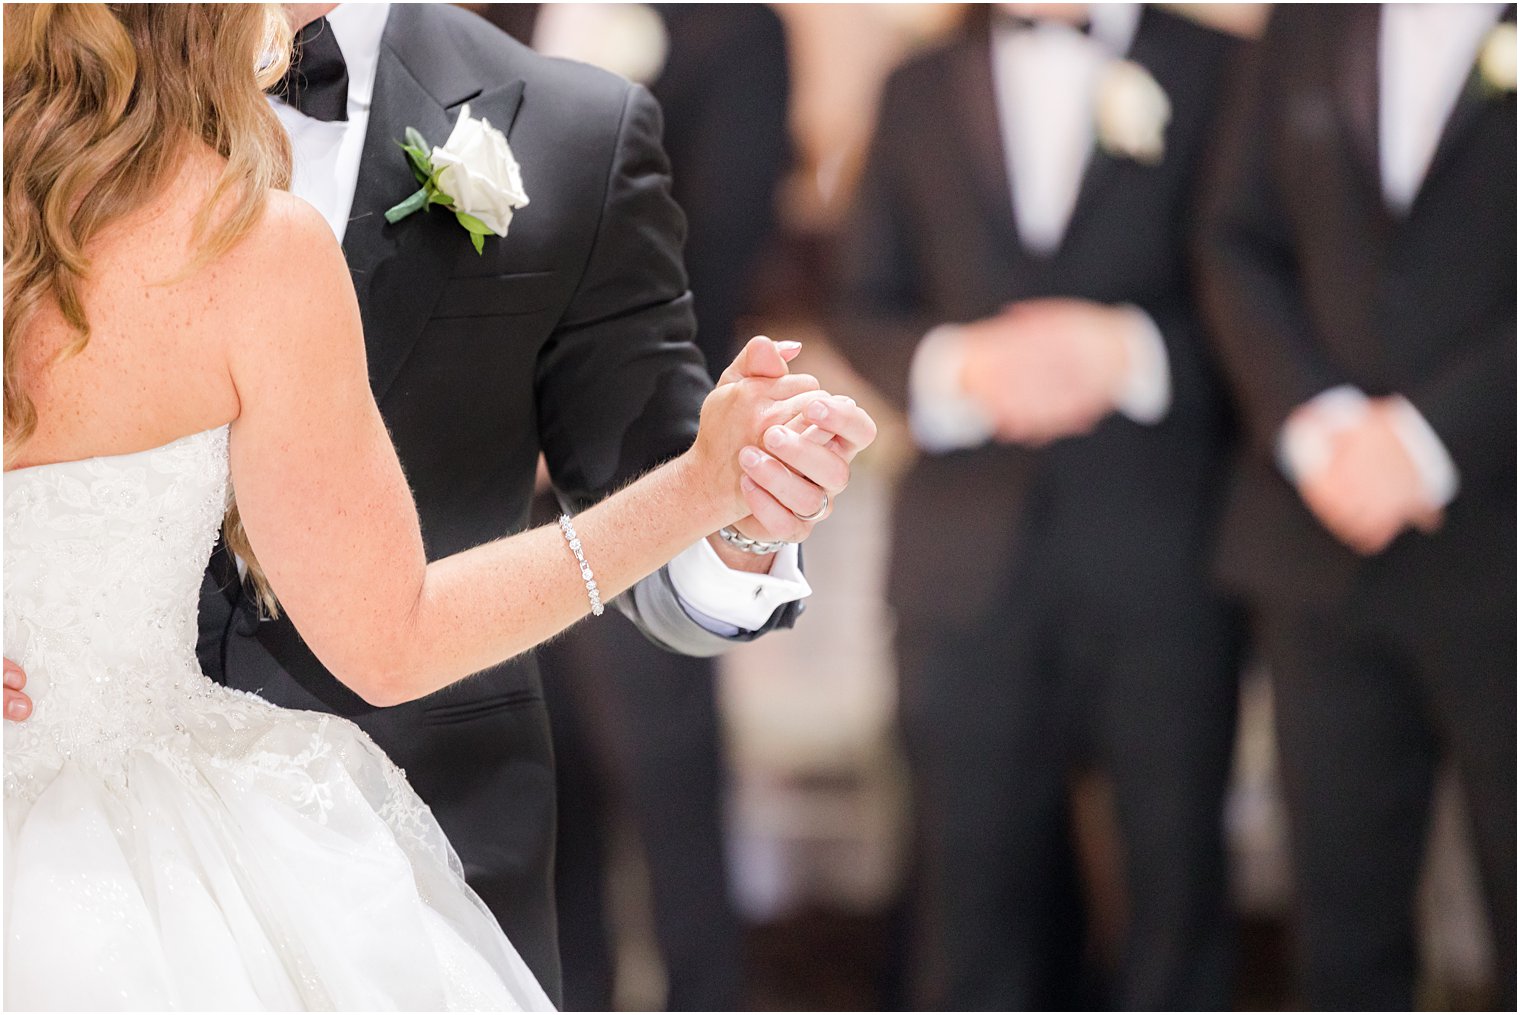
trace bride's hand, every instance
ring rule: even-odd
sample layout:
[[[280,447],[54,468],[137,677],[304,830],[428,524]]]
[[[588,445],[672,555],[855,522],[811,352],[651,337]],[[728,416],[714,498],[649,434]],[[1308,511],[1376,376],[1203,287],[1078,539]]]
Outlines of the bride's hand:
[[[751,341],[719,379],[719,384],[703,403],[698,436],[687,456],[695,482],[720,506],[727,525],[751,513],[741,481],[747,470],[758,466],[766,456],[759,450],[765,431],[797,417],[815,402],[829,398],[812,376],[788,373],[786,363],[801,347],[795,343],[777,343],[759,336]]]
[[[31,714],[32,706],[31,700],[24,692],[26,681],[26,674],[19,666],[8,659],[4,659],[4,711],[6,719],[14,721],[24,720]]]

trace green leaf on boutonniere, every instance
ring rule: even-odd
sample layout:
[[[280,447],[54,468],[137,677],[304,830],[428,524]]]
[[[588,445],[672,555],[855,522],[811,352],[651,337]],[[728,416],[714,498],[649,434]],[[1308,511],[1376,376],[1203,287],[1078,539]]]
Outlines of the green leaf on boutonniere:
[[[494,235],[491,229],[482,221],[476,217],[465,212],[455,210],[455,215],[459,222],[469,231],[473,234],[484,235]]]
[[[428,202],[429,205],[434,204],[449,205],[453,205],[453,198],[444,192],[436,188],[436,184],[433,184]]]
[[[484,238],[495,234],[487,225],[474,216],[464,212],[455,210],[455,215],[460,224],[469,232],[472,244],[478,254],[483,254]]]
[[[432,177],[432,168],[429,154],[424,150],[413,146],[403,145],[402,147],[409,159],[413,173],[419,183],[425,183]]]

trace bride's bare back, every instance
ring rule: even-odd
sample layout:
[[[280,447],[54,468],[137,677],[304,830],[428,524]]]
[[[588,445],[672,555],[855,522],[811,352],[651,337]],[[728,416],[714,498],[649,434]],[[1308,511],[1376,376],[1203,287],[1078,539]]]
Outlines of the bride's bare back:
[[[278,283],[264,249],[283,228],[278,218],[299,216],[296,198],[274,193],[266,222],[220,259],[178,279],[194,261],[193,218],[226,164],[206,149],[192,155],[157,198],[109,226],[88,245],[89,271],[82,291],[91,329],[88,344],[80,354],[59,358],[78,338],[56,306],[43,306],[20,338],[22,386],[38,410],[38,427],[9,468],[147,449],[229,422],[238,416],[238,398],[228,360],[228,349],[258,342],[258,327],[272,302],[270,288]]]

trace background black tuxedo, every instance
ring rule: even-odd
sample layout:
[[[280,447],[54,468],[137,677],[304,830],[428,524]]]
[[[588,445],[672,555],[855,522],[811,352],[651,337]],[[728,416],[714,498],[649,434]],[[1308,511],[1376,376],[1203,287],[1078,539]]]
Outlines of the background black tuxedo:
[[[1378,7],[1279,7],[1247,73],[1211,198],[1201,251],[1208,308],[1249,426],[1250,450],[1235,476],[1220,562],[1224,575],[1258,605],[1273,673],[1302,919],[1307,998],[1310,1007],[1408,1008],[1414,1001],[1413,893],[1425,847],[1430,788],[1439,746],[1455,755],[1472,815],[1496,940],[1501,1006],[1513,1007],[1515,979],[1515,637],[1516,107],[1514,93],[1484,93],[1475,74],[1447,122],[1427,175],[1407,216],[1387,210],[1379,179]],[[1407,533],[1371,560],[1352,553],[1319,524],[1275,466],[1274,444],[1292,409],[1342,382],[1373,396],[1401,393],[1422,413],[1454,459],[1462,485],[1437,535]]]
[[[385,29],[356,196],[344,245],[359,296],[374,390],[415,494],[429,557],[446,555],[525,527],[540,451],[563,499],[582,507],[690,445],[709,380],[692,338],[694,320],[680,253],[685,223],[671,195],[658,107],[645,90],[583,65],[541,58],[475,16],[447,5],[396,4]],[[554,820],[552,755],[537,666],[527,654],[417,702],[383,711],[369,706],[325,672],[287,621],[254,623],[223,558],[213,563],[202,605],[201,661],[209,674],[285,706],[333,711],[357,721],[404,770],[458,850],[469,878],[552,997],[560,996],[551,878]],[[532,203],[515,215],[507,238],[489,239],[480,257],[450,215],[422,213],[388,226],[382,213],[416,187],[396,141],[409,125],[441,144],[464,104],[507,132]],[[685,617],[661,571],[619,601],[651,636],[682,651],[713,652],[722,642]],[[766,626],[791,623],[788,607]]]
[[[920,458],[901,483],[889,591],[898,617],[903,722],[918,795],[928,956],[940,955],[918,999],[931,1007],[1018,1008],[1062,1002],[1049,993],[1048,913],[1067,904],[1054,876],[1064,847],[1066,772],[1093,761],[1112,771],[1128,851],[1131,921],[1117,1002],[1138,1007],[1221,1007],[1229,1002],[1221,813],[1236,696],[1234,616],[1207,588],[1208,545],[1232,428],[1195,313],[1186,246],[1190,204],[1231,42],[1190,22],[1147,7],[1128,55],[1152,72],[1173,103],[1164,161],[1154,169],[1094,151],[1064,241],[1051,257],[1029,254],[1019,241],[994,96],[988,19],[979,11],[961,38],[898,69],[889,82],[842,255],[842,302],[835,334],[854,365],[885,394],[904,406],[911,359],[921,338],[937,324],[985,319],[1015,300],[1059,295],[1138,305],[1159,325],[1170,361],[1174,404],[1159,425],[1143,426],[1115,413],[1091,435],[1034,451],[1001,445]]]

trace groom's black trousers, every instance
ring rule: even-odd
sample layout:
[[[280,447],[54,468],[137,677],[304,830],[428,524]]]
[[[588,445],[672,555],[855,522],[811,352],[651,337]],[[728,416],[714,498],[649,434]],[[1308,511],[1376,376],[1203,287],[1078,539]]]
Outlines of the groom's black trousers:
[[[983,615],[960,617],[952,626],[901,621],[897,639],[901,686],[900,711],[912,773],[916,812],[915,1002],[923,1008],[959,1010],[1013,1010],[1062,1005],[1074,988],[1054,981],[1073,965],[1059,949],[1070,915],[1068,796],[1072,773],[1092,765],[1112,779],[1129,914],[1111,1000],[1117,1008],[1224,1009],[1230,1005],[1232,937],[1221,817],[1237,706],[1239,624],[1234,612],[1206,594],[1203,580],[1179,581],[1167,595],[1136,597],[1124,584],[1082,567],[1046,533],[1031,531],[1023,555],[1007,570],[1005,591]]]

